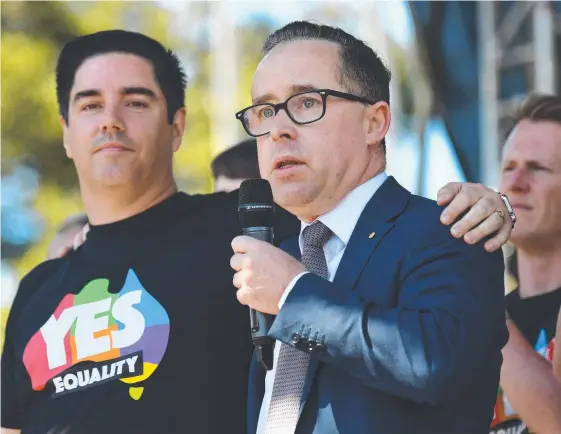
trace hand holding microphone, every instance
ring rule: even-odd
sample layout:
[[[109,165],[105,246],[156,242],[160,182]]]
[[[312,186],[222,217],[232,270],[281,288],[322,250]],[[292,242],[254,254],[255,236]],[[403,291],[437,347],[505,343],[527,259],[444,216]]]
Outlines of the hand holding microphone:
[[[237,297],[241,304],[250,306],[251,335],[258,354],[274,341],[268,337],[269,328],[272,321],[271,315],[277,314],[279,310],[278,304],[286,288],[294,277],[306,270],[302,264],[285,252],[273,246],[273,227],[274,207],[270,185],[265,179],[254,179],[244,181],[240,187],[238,211],[244,236],[237,237],[231,242],[234,253],[229,264],[236,272],[233,279],[234,286],[238,288]],[[262,363],[270,370],[272,365],[267,360],[263,360]]]

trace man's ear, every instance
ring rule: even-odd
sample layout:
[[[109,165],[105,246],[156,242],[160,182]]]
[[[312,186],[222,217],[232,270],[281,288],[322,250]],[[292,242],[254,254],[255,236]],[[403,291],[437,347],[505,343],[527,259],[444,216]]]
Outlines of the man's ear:
[[[72,154],[67,142],[68,132],[68,127],[66,122],[62,114],[59,118],[63,131],[63,144],[66,154],[69,159],[73,159]]]
[[[366,132],[366,143],[372,144],[381,142],[387,134],[391,123],[391,114],[389,106],[385,101],[380,101],[366,108],[365,115],[364,124]]]
[[[173,129],[173,140],[172,144],[173,148],[173,152],[176,152],[179,148],[182,142],[182,140],[186,126],[186,109],[183,107],[177,110],[174,116],[172,127]]]

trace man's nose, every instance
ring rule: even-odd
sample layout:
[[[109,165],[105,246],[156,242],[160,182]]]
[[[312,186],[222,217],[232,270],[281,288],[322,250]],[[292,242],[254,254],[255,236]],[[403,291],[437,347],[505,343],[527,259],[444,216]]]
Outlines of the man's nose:
[[[106,107],[103,118],[99,126],[99,130],[104,133],[121,132],[125,132],[125,125],[119,114],[117,108],[110,107]]]
[[[523,168],[516,168],[506,175],[506,189],[515,192],[528,192],[530,185],[527,170]]]
[[[273,125],[270,131],[270,134],[273,141],[278,141],[282,139],[286,139],[293,140],[296,138],[296,127],[295,123],[291,120],[284,109],[281,109],[276,115],[273,121]]]

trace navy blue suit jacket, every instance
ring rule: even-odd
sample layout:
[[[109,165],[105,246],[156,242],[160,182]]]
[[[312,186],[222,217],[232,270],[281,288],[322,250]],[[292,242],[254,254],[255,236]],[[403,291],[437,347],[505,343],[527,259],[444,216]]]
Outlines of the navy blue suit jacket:
[[[472,434],[487,433],[492,419],[502,360],[501,349],[508,339],[504,311],[504,266],[502,252],[486,253],[482,244],[470,245],[451,236],[448,228],[439,222],[442,209],[434,202],[411,194],[390,177],[372,197],[358,221],[332,283],[313,274],[305,274],[293,288],[272,326],[269,336],[312,354],[297,429],[297,434],[361,434],[366,433],[395,434],[421,433]],[[249,386],[248,427],[250,434],[255,433],[264,390],[264,372],[256,363],[252,363]],[[300,256],[298,241],[294,238],[282,246],[296,257]]]

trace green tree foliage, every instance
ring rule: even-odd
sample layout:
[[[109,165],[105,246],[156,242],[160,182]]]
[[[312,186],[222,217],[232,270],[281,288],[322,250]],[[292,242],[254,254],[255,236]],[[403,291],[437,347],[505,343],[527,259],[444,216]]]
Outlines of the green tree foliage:
[[[274,29],[270,22],[261,20],[253,22],[243,27],[238,27],[236,33],[236,37],[239,42],[240,50],[243,54],[243,59],[240,63],[240,77],[241,81],[238,90],[238,99],[241,103],[241,108],[251,104],[251,85],[254,73],[261,59],[261,48],[266,38]]]

